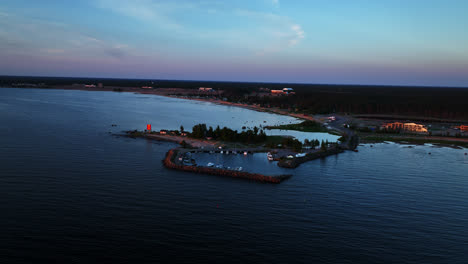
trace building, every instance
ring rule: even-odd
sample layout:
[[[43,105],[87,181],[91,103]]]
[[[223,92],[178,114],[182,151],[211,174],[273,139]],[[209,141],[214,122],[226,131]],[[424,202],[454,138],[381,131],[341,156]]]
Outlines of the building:
[[[168,131],[166,130],[160,130],[160,134],[162,135],[166,135]]]
[[[154,87],[150,86],[142,86],[142,89],[151,89]]]
[[[284,88],[281,90],[271,90],[271,94],[276,95],[290,95],[295,94],[294,90],[291,88]]]
[[[271,93],[274,94],[283,94],[283,90],[271,90]]]
[[[199,91],[204,92],[213,92],[214,91],[213,88],[205,87],[201,87],[200,86]]]
[[[413,132],[426,133],[428,132],[427,128],[424,127],[424,125],[422,125],[414,123],[405,123],[404,126],[404,130]]]
[[[413,132],[422,133],[426,133],[428,132],[427,128],[423,125],[418,124],[414,123],[407,123],[395,122],[393,123],[389,123],[382,125],[382,129],[395,130],[400,130]]]
[[[84,85],[85,88],[96,88],[96,85],[94,84],[90,84],[88,85]]]
[[[462,125],[458,128],[462,131],[468,131],[468,125]]]
[[[291,94],[295,94],[294,90],[291,88],[283,88],[283,93],[288,95]]]

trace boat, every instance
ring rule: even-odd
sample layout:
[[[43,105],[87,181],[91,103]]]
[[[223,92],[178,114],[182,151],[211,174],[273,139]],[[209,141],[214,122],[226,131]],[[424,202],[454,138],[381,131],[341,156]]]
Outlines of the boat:
[[[207,167],[213,167],[215,164],[211,162],[210,161],[207,165]]]
[[[267,158],[269,161],[273,161],[274,160],[273,156],[269,151],[267,154]]]
[[[215,167],[220,169],[224,167],[221,165],[215,165],[217,166]]]
[[[247,151],[244,151],[244,154],[245,156],[249,154],[248,153]]]

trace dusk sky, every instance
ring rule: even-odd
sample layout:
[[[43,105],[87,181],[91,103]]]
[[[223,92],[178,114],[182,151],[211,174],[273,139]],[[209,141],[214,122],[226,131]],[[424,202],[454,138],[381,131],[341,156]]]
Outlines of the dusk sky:
[[[425,85],[438,86],[468,86],[468,1],[464,0],[287,0],[105,0],[83,1],[59,0],[0,0],[0,75],[16,75],[171,79],[351,84]]]

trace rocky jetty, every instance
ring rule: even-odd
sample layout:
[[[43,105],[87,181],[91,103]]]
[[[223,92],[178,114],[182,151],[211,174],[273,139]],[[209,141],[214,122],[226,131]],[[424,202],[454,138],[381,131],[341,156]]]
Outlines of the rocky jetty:
[[[293,175],[286,175],[270,176],[254,173],[236,171],[223,169],[203,167],[181,165],[175,164],[174,160],[177,155],[177,149],[172,149],[167,152],[165,159],[163,161],[164,166],[168,168],[178,170],[190,172],[206,174],[245,179],[261,182],[268,183],[279,183],[286,179],[290,178]]]

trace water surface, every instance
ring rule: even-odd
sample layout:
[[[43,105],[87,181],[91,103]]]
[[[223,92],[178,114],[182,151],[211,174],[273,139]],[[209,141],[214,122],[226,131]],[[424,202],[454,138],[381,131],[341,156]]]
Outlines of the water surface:
[[[280,184],[262,184],[244,180],[166,170],[161,164],[164,154],[175,144],[111,136],[108,132],[138,128],[143,129],[147,122],[158,128],[178,128],[181,124],[187,127],[202,122],[240,127],[247,119],[255,124],[289,122],[290,118],[242,109],[197,102],[126,93],[16,89],[0,89],[0,206],[1,216],[0,257],[2,263],[75,263],[104,262],[149,263],[167,262],[348,263],[466,263],[468,248],[467,222],[468,216],[468,157],[463,154],[468,150],[391,144],[366,145],[359,148],[359,153],[347,152],[340,155],[305,163],[295,170],[292,178]]]

